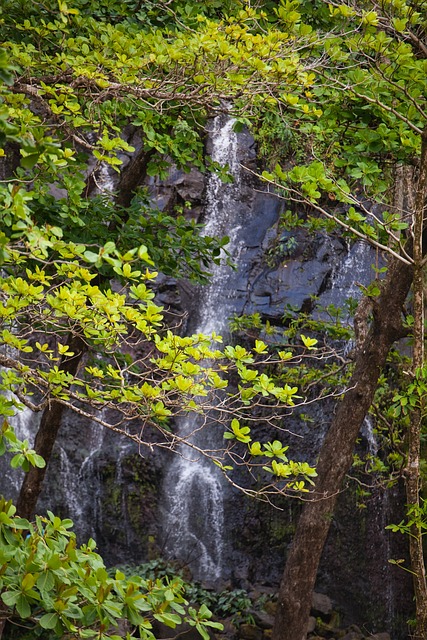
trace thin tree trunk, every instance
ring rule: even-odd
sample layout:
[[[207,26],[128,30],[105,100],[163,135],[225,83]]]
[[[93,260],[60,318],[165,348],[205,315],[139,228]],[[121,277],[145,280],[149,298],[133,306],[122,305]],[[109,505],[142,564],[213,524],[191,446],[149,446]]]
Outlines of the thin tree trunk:
[[[329,530],[337,498],[346,474],[351,465],[355,443],[364,419],[372,402],[380,372],[386,361],[387,355],[393,343],[403,335],[402,322],[402,310],[412,282],[413,268],[395,258],[391,263],[382,287],[381,295],[374,302],[372,324],[366,339],[356,358],[354,372],[348,386],[349,390],[338,405],[336,413],[322,447],[317,466],[318,478],[310,501],[306,503],[300,517],[292,546],[286,564],[280,588],[272,640],[305,640],[314,586],[321,555]]]
[[[132,159],[128,165],[121,174],[118,186],[118,192],[115,201],[117,205],[126,208],[130,206],[133,197],[136,189],[143,181],[147,175],[148,164],[155,154],[155,149],[151,149],[146,151],[142,148]]]
[[[33,517],[41,490],[48,465],[61,423],[63,413],[65,408],[63,404],[56,402],[52,400],[49,406],[44,410],[34,444],[35,451],[44,458],[46,464],[45,468],[31,467],[24,477],[17,503],[17,512],[21,517],[29,519]],[[74,376],[87,349],[86,344],[81,337],[74,335],[69,338],[67,344],[74,355],[70,357],[64,357],[60,369]]]
[[[427,191],[427,127],[422,135],[422,146],[419,175],[413,211],[414,257],[413,302],[414,326],[413,335],[414,339],[412,368],[414,378],[424,364],[424,308],[423,245],[424,212],[425,208]],[[424,559],[422,527],[418,517],[413,523],[409,538],[409,549],[414,588],[416,607],[416,633],[413,638],[421,640],[427,639],[427,588]],[[424,399],[420,396],[420,403],[410,411],[410,425],[408,431],[408,458],[405,473],[407,504],[409,510],[418,510],[420,505],[421,474],[420,469],[421,437]]]
[[[8,622],[7,617],[3,617],[5,618],[0,618],[0,640],[1,640],[4,631],[7,623]],[[5,605],[1,604],[0,607],[0,611],[1,613],[3,609],[6,610],[6,609]],[[6,615],[6,614],[7,613],[3,614]]]

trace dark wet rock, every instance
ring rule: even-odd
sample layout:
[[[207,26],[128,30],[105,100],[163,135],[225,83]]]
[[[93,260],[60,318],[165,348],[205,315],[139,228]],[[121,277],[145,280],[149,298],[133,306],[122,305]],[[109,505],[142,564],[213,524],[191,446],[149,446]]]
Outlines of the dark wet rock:
[[[274,617],[275,614],[277,609],[277,602],[275,601],[268,601],[264,604],[264,608],[267,613],[271,616]]]
[[[307,630],[308,633],[312,633],[315,630],[316,626],[316,619],[314,616],[310,616],[309,618]]]
[[[364,640],[365,637],[363,633],[359,631],[355,631],[351,630],[342,637],[342,640]]]
[[[261,640],[263,636],[263,632],[261,628],[254,624],[244,623],[239,626],[238,631],[238,637],[244,640]]]
[[[332,614],[333,608],[331,599],[327,595],[315,592],[314,591],[312,602],[312,610],[315,615],[328,616]]]
[[[250,612],[257,626],[263,629],[268,629],[273,627],[274,621],[274,617],[265,611],[261,611],[253,610]]]

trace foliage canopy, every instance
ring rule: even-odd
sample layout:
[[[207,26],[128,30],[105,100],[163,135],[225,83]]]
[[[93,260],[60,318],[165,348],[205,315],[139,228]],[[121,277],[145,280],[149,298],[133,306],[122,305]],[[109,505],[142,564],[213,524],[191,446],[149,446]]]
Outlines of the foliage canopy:
[[[0,412],[4,416],[0,453],[13,452],[12,466],[43,467],[41,455],[17,438],[10,417],[24,407],[45,412],[51,405],[66,406],[142,444],[152,445],[144,427],[156,429],[156,445],[173,449],[180,444],[169,418],[192,411],[204,414],[228,389],[224,447],[212,457],[228,473],[227,454],[259,463],[274,479],[275,490],[304,490],[316,473],[307,463],[289,461],[282,441],[262,443],[253,438],[253,407],[290,408],[299,400],[294,384],[280,384],[267,373],[266,364],[290,365],[294,356],[304,356],[316,346],[315,339],[299,334],[299,347],[271,353],[261,339],[247,348],[238,345],[222,347],[220,336],[178,336],[165,325],[151,285],[157,270],[173,274],[178,270],[199,281],[208,279],[210,259],[218,261],[227,239],[196,237],[197,224],[153,208],[143,182],[165,178],[171,168],[205,170],[204,134],[208,118],[227,109],[235,114],[237,127],[253,123],[267,155],[273,147],[277,164],[267,167],[262,177],[299,205],[310,203],[312,209],[406,265],[414,265],[420,237],[414,230],[413,187],[399,203],[392,186],[402,166],[412,186],[422,165],[426,126],[426,88],[425,1],[350,2],[339,4],[290,0],[258,3],[205,1],[196,5],[180,0],[159,3],[109,0],[100,7],[88,0],[32,2],[12,0],[0,12],[3,40],[0,58],[1,229],[0,238],[1,355]],[[51,515],[32,524],[16,517],[12,505],[2,502],[3,602],[7,616],[30,618],[59,635],[66,630],[81,637],[108,637],[110,624],[126,615],[144,637],[151,635],[144,617],[152,586],[108,577],[91,543],[78,551],[65,523]],[[155,586],[149,610],[174,626],[183,613],[180,586]],[[64,586],[55,553],[66,552],[67,570],[74,572],[78,590]],[[209,623],[209,613],[188,613],[200,630]],[[383,286],[377,283],[366,294],[376,302]],[[208,169],[226,177],[228,169],[212,163]],[[277,134],[286,149],[287,158],[272,139]],[[237,390],[230,391],[229,376],[238,376]],[[102,409],[110,409],[120,418],[109,421]]]

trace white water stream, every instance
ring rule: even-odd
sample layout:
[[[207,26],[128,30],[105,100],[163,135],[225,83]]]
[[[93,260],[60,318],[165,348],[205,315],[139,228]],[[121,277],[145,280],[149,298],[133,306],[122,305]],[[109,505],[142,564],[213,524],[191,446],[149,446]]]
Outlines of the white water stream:
[[[166,510],[164,524],[165,550],[168,555],[189,566],[194,578],[213,582],[224,575],[224,514],[222,476],[218,469],[208,460],[196,456],[189,447],[183,447],[172,461],[165,480]],[[211,157],[214,161],[227,166],[235,182],[225,185],[216,175],[212,174],[207,185],[206,222],[204,234],[214,236],[228,235],[230,239],[227,250],[235,262],[241,249],[239,242],[239,195],[240,169],[237,153],[237,137],[233,129],[233,119],[219,115],[214,121],[211,133],[212,147]],[[198,324],[193,333],[221,333],[227,330],[227,323],[232,311],[232,300],[227,295],[229,291],[228,282],[232,270],[225,262],[220,265],[213,265],[211,282],[205,288],[201,295]],[[177,426],[180,437],[193,433],[196,425],[197,415],[191,414]],[[202,429],[190,437],[200,447],[212,448],[212,440],[216,435],[207,433]]]

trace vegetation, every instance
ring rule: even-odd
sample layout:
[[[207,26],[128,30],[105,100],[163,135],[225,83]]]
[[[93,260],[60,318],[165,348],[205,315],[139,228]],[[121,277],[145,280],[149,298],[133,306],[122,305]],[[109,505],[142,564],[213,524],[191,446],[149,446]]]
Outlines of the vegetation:
[[[339,405],[321,452],[317,466],[318,477],[313,493],[314,501],[307,504],[300,519],[291,554],[288,559],[279,598],[280,603],[273,638],[303,638],[318,564],[339,489],[350,465],[355,442],[365,416],[373,400],[380,372],[395,341],[411,333],[413,345],[410,397],[404,392],[404,407],[407,403],[405,480],[407,492],[409,544],[417,613],[416,638],[425,638],[427,631],[427,592],[422,543],[424,520],[420,503],[421,470],[420,445],[424,419],[422,381],[424,377],[424,311],[423,290],[425,211],[427,196],[427,130],[425,92],[426,45],[425,2],[391,2],[377,3],[348,3],[330,6],[328,23],[319,28],[306,52],[316,73],[309,92],[313,114],[319,106],[317,120],[300,105],[300,95],[294,95],[290,101],[294,116],[292,132],[306,152],[285,169],[279,165],[263,174],[265,179],[282,188],[286,197],[300,203],[309,203],[318,213],[335,222],[344,230],[375,245],[388,259],[386,275],[369,286],[356,314],[355,328],[365,325],[359,343],[349,390]],[[404,322],[402,311],[411,284],[413,299],[412,316]]]
[[[217,619],[224,619],[230,617],[236,626],[243,622],[250,619],[250,610],[252,607],[252,602],[245,590],[241,589],[225,589],[219,592],[213,589],[208,589],[198,582],[192,581],[191,582],[185,581],[185,596],[191,603],[199,605],[205,604]],[[124,566],[119,569],[126,575],[137,575],[149,580],[153,580],[166,577],[170,579],[181,577],[185,570],[180,569],[158,558],[147,563],[133,567]]]
[[[269,357],[266,343],[259,339],[250,350],[237,346],[221,347],[220,336],[177,336],[163,323],[162,310],[154,301],[155,267],[168,274],[177,271],[201,281],[207,278],[210,260],[218,261],[225,240],[195,236],[196,225],[165,212],[153,211],[141,185],[147,177],[164,178],[171,165],[186,171],[193,167],[204,170],[203,137],[206,118],[222,109],[223,101],[236,96],[248,106],[266,100],[265,92],[282,78],[291,83],[308,83],[308,75],[295,64],[284,64],[295,44],[279,30],[260,38],[253,30],[258,13],[237,4],[235,16],[212,21],[208,3],[205,16],[184,10],[182,24],[179,7],[157,8],[149,4],[132,13],[130,6],[112,2],[99,12],[88,2],[35,4],[17,0],[1,10],[2,32],[0,114],[2,152],[1,213],[1,415],[1,453],[12,453],[11,466],[26,471],[16,508],[7,501],[2,502],[1,576],[2,620],[22,620],[62,636],[107,638],[118,634],[113,629],[125,617],[135,629],[128,632],[150,638],[150,615],[174,627],[185,613],[180,583],[152,585],[140,580],[126,580],[121,573],[109,579],[92,542],[77,550],[69,523],[50,514],[31,523],[65,407],[144,446],[174,449],[180,444],[170,425],[170,417],[194,411],[201,414],[216,404],[215,396],[228,385],[228,374],[241,380],[224,413],[225,448],[212,458],[227,473],[227,452],[247,460],[257,455],[276,481],[267,483],[275,491],[300,491],[316,472],[307,463],[288,460],[282,442],[252,442],[251,407],[267,401],[278,409],[294,405],[298,388],[277,384],[264,372],[265,364],[282,361],[281,355]],[[33,447],[18,438],[10,418],[25,407],[42,415]],[[204,635],[211,614],[203,605],[198,612],[188,609],[188,621]],[[297,351],[311,350],[316,341],[306,336]],[[212,163],[210,169],[226,177],[227,170]],[[110,172],[117,172],[116,188],[111,188]],[[139,242],[142,227],[146,244]],[[153,226],[159,234],[153,242]]]
[[[268,499],[271,493],[309,492],[284,573],[273,640],[304,640],[316,572],[338,493],[351,463],[359,429],[372,404],[392,345],[402,337],[412,336],[413,350],[408,386],[394,392],[389,418],[403,418],[402,453],[409,519],[396,528],[408,533],[417,612],[416,639],[427,637],[427,596],[422,541],[425,519],[420,493],[422,484],[420,444],[425,422],[424,300],[425,208],[427,199],[426,0],[394,0],[332,3],[289,0],[256,3],[205,1],[196,5],[177,0],[159,3],[110,0],[99,7],[90,0],[32,2],[11,0],[0,14],[3,37],[0,65],[1,216],[0,249],[1,343],[0,411],[3,418],[0,453],[12,452],[12,465],[27,471],[16,507],[2,502],[1,583],[4,619],[22,618],[62,636],[109,638],[111,625],[126,617],[143,637],[150,637],[150,615],[174,626],[185,614],[204,636],[211,617],[207,609],[185,611],[181,582],[152,585],[144,579],[109,578],[91,543],[78,550],[65,523],[51,515],[31,521],[65,406],[144,446],[156,445],[174,450],[180,442],[171,426],[171,417],[194,411],[206,415],[205,428],[212,420],[207,412],[223,389],[229,389],[227,410],[218,418],[226,432],[224,450],[211,457],[227,475],[235,462],[262,467],[274,482],[248,492]],[[219,261],[227,240],[195,235],[198,226],[181,216],[182,210],[163,212],[153,208],[143,182],[164,179],[170,169],[213,171],[228,180],[227,169],[205,159],[204,132],[208,118],[227,109],[235,115],[237,127],[252,126],[265,160],[261,179],[306,212],[313,230],[322,218],[346,235],[372,243],[386,260],[355,313],[356,346],[347,393],[338,404],[315,471],[308,463],[289,460],[282,441],[260,442],[253,438],[254,407],[270,410],[270,425],[300,400],[293,364],[319,347],[316,339],[301,332],[302,318],[287,317],[289,345],[270,352],[258,331],[270,329],[256,317],[234,320],[235,330],[256,330],[248,346],[221,346],[221,336],[179,336],[166,326],[154,292],[156,270],[206,282],[211,261]],[[25,407],[43,414],[33,449],[16,437],[10,417]],[[293,254],[296,242],[286,236],[267,256],[272,265]],[[347,335],[337,318],[327,328],[333,338]],[[402,312],[412,287],[411,313]],[[306,224],[291,212],[285,220]],[[228,385],[231,376],[238,378],[237,391]],[[107,419],[105,409],[114,410],[114,421]]]
[[[100,556],[95,552],[96,544],[92,539],[85,545],[77,548],[75,536],[70,530],[73,523],[69,520],[62,520],[48,511],[47,517],[37,516],[34,524],[16,516],[14,505],[1,499],[1,544],[2,574],[1,581],[3,608],[9,618],[13,611],[15,617],[21,620],[25,629],[33,629],[37,638],[41,630],[43,637],[122,638],[117,628],[119,621],[126,621],[126,631],[129,638],[132,628],[138,637],[153,638],[152,623],[155,619],[173,629],[184,620],[196,627],[205,640],[209,638],[207,627],[221,628],[220,624],[210,620],[212,615],[205,605],[197,610],[189,606],[184,596],[184,583],[180,578],[148,580],[135,575],[127,578],[123,572],[117,571],[110,577]]]

